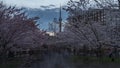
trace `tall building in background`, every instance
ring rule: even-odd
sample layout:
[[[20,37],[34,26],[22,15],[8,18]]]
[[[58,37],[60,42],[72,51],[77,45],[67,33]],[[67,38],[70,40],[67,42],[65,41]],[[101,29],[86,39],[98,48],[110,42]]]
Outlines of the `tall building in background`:
[[[62,32],[62,12],[61,9],[62,11],[61,6],[60,4],[59,16],[59,32]]]
[[[54,35],[57,33],[61,33],[62,31],[63,24],[62,23],[62,9],[60,5],[59,13],[58,16],[59,14],[58,18],[54,18],[53,21],[48,24],[48,30],[47,34],[49,34],[49,35],[54,33]]]

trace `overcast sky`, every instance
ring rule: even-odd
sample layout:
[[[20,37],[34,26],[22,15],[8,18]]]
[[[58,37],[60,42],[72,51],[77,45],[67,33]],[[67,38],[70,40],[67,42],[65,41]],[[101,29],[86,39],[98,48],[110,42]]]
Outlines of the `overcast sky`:
[[[7,4],[10,5],[15,5],[21,7],[25,7],[36,8],[40,8],[40,6],[44,6],[55,5],[54,7],[59,7],[61,3],[63,5],[64,5],[70,0],[0,0],[1,1],[2,1]]]

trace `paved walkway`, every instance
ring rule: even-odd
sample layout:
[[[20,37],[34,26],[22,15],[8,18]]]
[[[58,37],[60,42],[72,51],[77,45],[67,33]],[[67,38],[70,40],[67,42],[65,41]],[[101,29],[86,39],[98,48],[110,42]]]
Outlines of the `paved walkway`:
[[[40,62],[38,61],[30,65],[32,66],[29,68],[75,68],[68,62],[67,62],[64,56],[59,54],[53,54],[46,56],[43,62]]]

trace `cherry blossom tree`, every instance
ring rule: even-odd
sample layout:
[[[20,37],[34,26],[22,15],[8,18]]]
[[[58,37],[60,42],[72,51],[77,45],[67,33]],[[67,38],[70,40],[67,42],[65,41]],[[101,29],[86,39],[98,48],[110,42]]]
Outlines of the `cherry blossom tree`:
[[[67,26],[66,27],[68,31],[70,31],[75,34],[75,37],[76,35],[81,45],[86,45],[90,47],[91,48],[97,48],[97,56],[99,56],[99,57],[103,55],[102,52],[102,48],[106,47],[107,45],[112,46],[117,45],[115,44],[119,45],[118,42],[120,42],[112,39],[110,34],[113,33],[112,35],[117,36],[116,40],[117,39],[118,41],[119,37],[119,31],[117,31],[113,28],[115,28],[117,27],[111,23],[114,23],[114,21],[111,21],[109,18],[113,19],[110,14],[113,14],[114,16],[116,15],[113,13],[106,13],[107,15],[105,16],[108,16],[106,20],[106,24],[101,24],[104,22],[100,21],[99,22],[91,19],[91,20],[88,19],[89,15],[89,14],[87,15],[88,12],[86,12],[91,10],[89,9],[84,9],[80,7],[86,5],[86,6],[89,4],[84,3],[84,5],[79,5],[78,3],[80,2],[81,4],[81,0],[77,2],[70,1],[70,3],[68,3],[66,11],[69,13],[68,22]],[[118,14],[120,13],[114,12],[117,13],[118,17],[120,15]],[[118,29],[120,27],[118,26],[117,26]],[[95,11],[94,8],[93,11]],[[116,32],[118,33],[114,33],[114,32]],[[87,8],[89,7],[84,7]],[[113,31],[112,33],[111,30]],[[115,40],[115,37],[113,37],[114,38]],[[113,44],[111,43],[114,42]]]
[[[110,9],[111,8],[119,8],[120,10],[120,0],[93,0],[96,4],[97,7],[102,8]]]
[[[45,33],[45,32],[37,28],[36,21],[37,23],[37,19],[39,19],[38,17],[28,18],[28,16],[27,16],[25,11],[23,11],[25,10],[21,8],[17,8],[12,6],[7,7],[6,5],[1,2],[0,5],[0,55],[1,55],[5,56],[9,50],[10,51],[13,48],[32,48],[32,47],[34,48],[39,46],[43,44],[45,37],[44,39]]]

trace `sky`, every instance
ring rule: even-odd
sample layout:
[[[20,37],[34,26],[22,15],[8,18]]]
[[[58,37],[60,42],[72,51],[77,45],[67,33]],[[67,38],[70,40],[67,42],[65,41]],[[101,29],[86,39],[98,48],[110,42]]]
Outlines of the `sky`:
[[[48,27],[48,23],[52,22],[54,18],[59,18],[59,10],[60,4],[62,6],[66,5],[69,0],[0,0],[0,1],[4,1],[2,2],[4,3],[9,6],[9,5],[19,7],[21,7],[30,8],[28,9],[27,10],[30,17],[39,16],[40,18],[40,20],[38,20],[38,24],[40,24],[39,28],[43,29],[47,29]],[[67,17],[67,13],[63,10],[62,11],[62,17],[64,21],[65,21]]]
[[[40,6],[50,6],[59,7],[61,5],[59,4],[64,5],[70,0],[0,0],[1,1],[2,1],[7,4],[10,5],[15,5],[19,7],[23,7],[36,8],[40,8]]]

